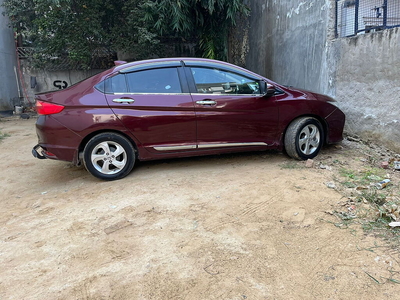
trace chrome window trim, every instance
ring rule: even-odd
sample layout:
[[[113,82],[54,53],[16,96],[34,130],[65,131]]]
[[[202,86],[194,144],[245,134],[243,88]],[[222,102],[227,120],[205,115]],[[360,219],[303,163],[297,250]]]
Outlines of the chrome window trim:
[[[262,94],[233,94],[225,93],[227,94],[221,93],[193,93],[190,95],[196,95],[213,96],[219,96],[232,97],[239,96],[241,97],[246,96],[251,97],[255,97],[259,96],[260,97],[264,95]]]
[[[183,95],[190,96],[190,93],[111,93],[108,95],[114,95],[118,96],[123,95],[176,95]]]
[[[211,96],[218,96],[233,97],[237,96],[244,97],[242,96],[260,97],[264,95],[262,94],[228,94],[206,93],[105,93],[109,95],[114,95],[118,96],[123,95],[184,95],[188,96],[193,95],[200,96],[198,95]]]
[[[234,73],[241,75],[250,79],[258,80],[262,80],[262,77],[259,75],[243,68],[233,65],[229,64],[225,64],[218,61],[199,61],[187,59],[183,59],[185,66],[190,68],[194,67],[201,68],[208,68],[217,69],[222,71],[226,71]]]
[[[137,64],[133,66],[126,67],[118,71],[118,72],[122,74],[150,69],[169,68],[173,68],[182,67],[181,62],[180,60],[167,60],[169,61],[164,61],[146,62]]]

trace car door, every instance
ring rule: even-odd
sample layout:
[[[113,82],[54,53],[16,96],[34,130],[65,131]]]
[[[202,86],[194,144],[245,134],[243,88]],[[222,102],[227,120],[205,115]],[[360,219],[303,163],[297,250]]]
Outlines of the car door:
[[[149,151],[155,153],[177,152],[194,150],[196,146],[196,123],[193,103],[186,82],[182,67],[156,67],[150,68],[138,68],[115,74],[105,81],[105,91],[108,104],[123,124],[132,134],[140,145]]]
[[[251,146],[270,146],[276,144],[279,138],[278,127],[279,115],[274,96],[266,97],[260,94],[260,78],[251,77],[233,71],[212,67],[191,66],[186,69],[187,76],[192,78],[192,98],[194,102],[197,122],[197,140],[198,148],[244,147]]]

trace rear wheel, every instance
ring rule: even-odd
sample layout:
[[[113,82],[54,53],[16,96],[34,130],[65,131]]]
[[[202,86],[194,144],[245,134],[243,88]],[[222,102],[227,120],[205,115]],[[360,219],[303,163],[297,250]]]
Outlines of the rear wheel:
[[[317,156],[323,144],[324,134],[321,123],[317,119],[310,117],[303,117],[295,120],[290,124],[286,132],[284,140],[285,145],[285,149],[288,155],[296,159],[300,160],[304,160],[313,158]]]
[[[93,137],[86,145],[83,152],[83,159],[85,167],[93,176],[105,180],[115,180],[120,179],[128,175],[131,171],[134,165],[136,157],[134,149],[130,141],[122,135],[114,133],[102,133]]]

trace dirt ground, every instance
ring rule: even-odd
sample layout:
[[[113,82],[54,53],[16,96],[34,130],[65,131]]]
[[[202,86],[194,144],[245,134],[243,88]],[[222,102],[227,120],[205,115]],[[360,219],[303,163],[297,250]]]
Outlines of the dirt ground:
[[[235,154],[206,157],[145,162],[139,163],[129,176],[119,181],[105,182],[92,177],[84,168],[77,168],[68,163],[32,158],[31,149],[37,142],[34,125],[35,117],[28,120],[11,117],[0,119],[0,133],[10,135],[0,141],[0,151],[3,162],[0,175],[1,190],[0,223],[0,299],[268,299],[396,299],[400,291],[400,285],[383,279],[392,278],[400,281],[400,257],[398,251],[381,246],[383,241],[366,234],[360,229],[341,229],[333,224],[338,218],[328,213],[343,200],[342,194],[326,185],[336,177],[338,171],[333,161],[359,161],[364,155],[354,147],[355,143],[346,141],[339,146],[326,147],[315,160],[315,168],[305,168],[303,162],[296,162],[277,152]],[[325,169],[318,168],[320,163],[332,166]]]

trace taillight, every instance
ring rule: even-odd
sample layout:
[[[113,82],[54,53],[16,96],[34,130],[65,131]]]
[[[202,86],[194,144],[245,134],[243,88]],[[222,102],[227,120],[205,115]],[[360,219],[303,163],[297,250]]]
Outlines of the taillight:
[[[60,112],[64,109],[64,106],[38,100],[36,102],[36,110],[38,114],[43,115],[56,114]]]

